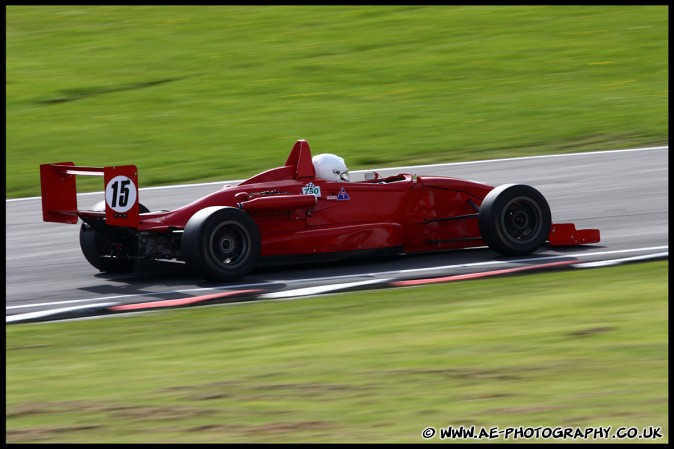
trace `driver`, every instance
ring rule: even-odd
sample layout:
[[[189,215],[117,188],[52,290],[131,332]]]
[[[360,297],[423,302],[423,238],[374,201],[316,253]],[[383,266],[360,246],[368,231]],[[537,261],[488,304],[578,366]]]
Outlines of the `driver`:
[[[335,182],[350,182],[348,170],[343,158],[340,157],[333,154],[326,153],[313,156],[312,161],[315,169],[316,177]]]

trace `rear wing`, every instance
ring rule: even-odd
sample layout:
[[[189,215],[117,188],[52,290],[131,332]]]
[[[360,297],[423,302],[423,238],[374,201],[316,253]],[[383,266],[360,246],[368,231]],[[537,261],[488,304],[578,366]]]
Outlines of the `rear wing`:
[[[106,224],[118,226],[137,227],[139,223],[139,201],[137,168],[133,165],[102,167],[95,167],[75,166],[72,161],[40,165],[40,173],[42,200],[43,220],[47,222],[54,222],[76,224],[80,215],[94,216],[99,215],[103,216],[103,212],[82,211],[78,210],[76,182],[76,175],[97,176],[104,176],[105,216]]]

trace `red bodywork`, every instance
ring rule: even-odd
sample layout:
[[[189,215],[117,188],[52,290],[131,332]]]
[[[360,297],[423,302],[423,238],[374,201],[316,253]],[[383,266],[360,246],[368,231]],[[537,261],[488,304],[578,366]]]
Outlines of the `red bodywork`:
[[[305,255],[384,249],[396,249],[401,253],[409,253],[484,246],[478,224],[478,211],[483,199],[494,187],[487,184],[447,177],[420,176],[405,174],[356,182],[332,182],[316,178],[308,142],[301,140],[294,145],[285,165],[264,172],[236,185],[228,186],[180,208],[170,211],[139,213],[136,166],[125,166],[100,168],[76,167],[70,162],[41,165],[41,172],[44,221],[76,223],[77,217],[88,219],[105,217],[108,224],[156,233],[171,233],[182,230],[195,212],[210,206],[232,206],[246,211],[254,220],[261,233],[261,257]],[[75,179],[76,174],[101,174],[105,175],[106,195],[110,181],[117,175],[131,180],[136,191],[133,206],[122,214],[112,210],[108,200],[105,211],[77,210]],[[571,245],[599,242],[599,230],[576,230],[572,224],[553,224],[549,236],[550,245]]]

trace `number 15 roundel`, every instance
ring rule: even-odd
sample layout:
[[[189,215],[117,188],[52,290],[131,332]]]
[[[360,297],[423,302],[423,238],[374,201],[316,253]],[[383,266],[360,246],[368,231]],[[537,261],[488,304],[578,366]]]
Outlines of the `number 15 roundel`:
[[[133,227],[137,227],[139,223],[139,213],[138,190],[137,170],[135,166],[129,165],[125,166],[105,167],[104,172],[106,215],[106,223],[112,225]]]

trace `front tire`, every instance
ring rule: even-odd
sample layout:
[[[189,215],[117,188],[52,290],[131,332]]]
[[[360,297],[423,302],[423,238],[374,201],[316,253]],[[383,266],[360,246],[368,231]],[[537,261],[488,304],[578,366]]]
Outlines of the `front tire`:
[[[184,259],[190,269],[197,275],[212,281],[235,281],[248,274],[258,266],[261,252],[261,239],[257,225],[247,213],[237,208],[213,206],[205,208],[194,214],[187,223],[183,233],[181,246]]]
[[[491,249],[506,256],[519,256],[532,253],[540,248],[547,239],[551,226],[551,214],[549,206],[543,195],[537,190],[527,185],[513,184],[507,184],[495,188],[487,194],[481,205],[478,218],[481,235]]]

